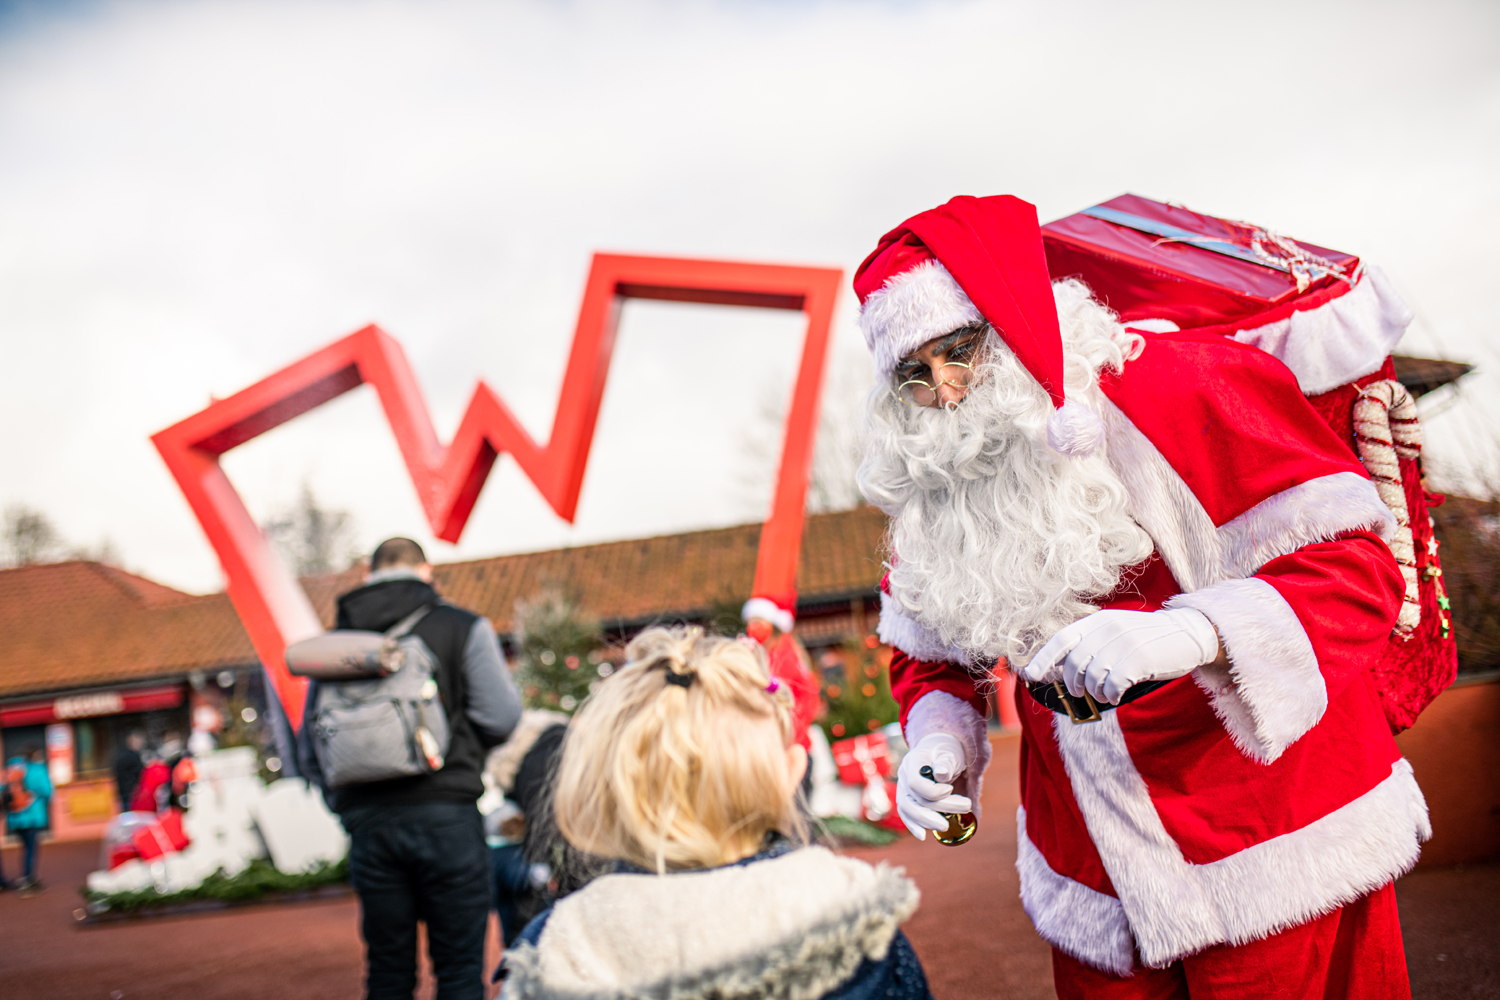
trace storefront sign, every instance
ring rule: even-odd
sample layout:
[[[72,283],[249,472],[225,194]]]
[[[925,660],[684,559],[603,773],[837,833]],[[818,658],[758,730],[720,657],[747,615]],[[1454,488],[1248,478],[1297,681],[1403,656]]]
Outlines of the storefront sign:
[[[54,703],[54,715],[59,719],[68,719],[118,714],[124,711],[124,700],[118,691],[110,691],[58,698]]]
[[[182,683],[141,688],[99,691],[65,695],[56,698],[0,705],[0,728],[45,724],[66,720],[147,711],[177,707],[185,701],[185,689]]]

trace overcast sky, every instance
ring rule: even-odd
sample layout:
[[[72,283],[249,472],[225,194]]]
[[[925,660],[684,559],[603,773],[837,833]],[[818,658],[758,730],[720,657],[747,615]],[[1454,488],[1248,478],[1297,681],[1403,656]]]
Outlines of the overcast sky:
[[[603,250],[854,267],[888,227],[955,194],[1017,193],[1051,219],[1127,191],[1249,221],[1380,262],[1420,317],[1403,349],[1476,362],[1488,369],[1427,426],[1432,455],[1451,464],[1495,439],[1500,299],[1494,292],[1500,221],[1500,5],[1491,3],[557,3],[205,1],[0,5],[0,502],[41,507],[75,543],[113,539],[127,566],[193,592],[221,586],[219,565],[147,436],[372,320],[404,344],[446,441],[479,378],[503,394],[539,438],[548,431],[590,253]],[[803,328],[796,315],[637,303],[627,307],[576,524],[561,523],[507,459],[490,479],[460,546],[435,545],[442,560],[759,520],[771,488],[745,489],[743,442],[768,387],[789,384]],[[363,388],[228,455],[224,463],[258,520],[292,501],[305,480],[325,502],[354,512],[361,546],[396,532],[431,538],[372,392]],[[837,322],[841,365],[865,365],[847,292]]]

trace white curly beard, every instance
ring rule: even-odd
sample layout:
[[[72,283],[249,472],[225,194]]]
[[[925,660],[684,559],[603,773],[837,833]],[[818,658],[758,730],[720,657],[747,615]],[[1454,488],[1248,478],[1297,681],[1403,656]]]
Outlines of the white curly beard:
[[[1046,392],[992,333],[989,351],[964,402],[953,409],[921,408],[899,402],[890,384],[878,385],[869,396],[864,432],[864,457],[857,475],[862,494],[891,518],[890,595],[912,616],[937,633],[943,643],[965,650],[975,666],[987,666],[1003,655],[1023,666],[1056,630],[1097,609],[1090,601],[1115,590],[1123,569],[1148,558],[1154,544],[1128,513],[1125,489],[1101,451],[1090,457],[1066,457],[1048,446],[1045,427],[1053,406]],[[1075,280],[1054,284],[1064,341],[1067,398],[1098,409],[1104,400],[1096,382],[1103,368],[1118,370],[1138,350],[1140,338],[1129,333]]]

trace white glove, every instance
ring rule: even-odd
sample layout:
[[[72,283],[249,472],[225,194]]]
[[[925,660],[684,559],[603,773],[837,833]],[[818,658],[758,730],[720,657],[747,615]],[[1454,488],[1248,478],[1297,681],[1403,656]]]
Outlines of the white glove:
[[[1217,659],[1221,647],[1216,629],[1205,615],[1192,608],[1178,608],[1147,612],[1102,609],[1059,630],[1020,672],[1030,683],[1062,680],[1071,695],[1079,698],[1086,690],[1096,701],[1117,705],[1129,688],[1142,681],[1175,679]]]
[[[954,794],[952,782],[968,766],[963,741],[948,733],[934,732],[923,737],[904,756],[898,770],[897,811],[906,828],[919,840],[925,840],[927,830],[944,831],[949,825],[939,812],[960,814],[972,812],[972,803],[968,797]],[[920,772],[923,767],[930,767],[935,780],[923,777]]]

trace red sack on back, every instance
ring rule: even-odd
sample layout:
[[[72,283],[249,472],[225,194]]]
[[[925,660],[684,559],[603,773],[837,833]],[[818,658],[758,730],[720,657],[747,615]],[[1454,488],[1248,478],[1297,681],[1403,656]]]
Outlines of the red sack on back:
[[[1426,497],[1421,486],[1416,447],[1389,446],[1402,429],[1416,431],[1414,406],[1400,414],[1390,406],[1388,426],[1356,435],[1355,408],[1364,393],[1375,394],[1395,377],[1390,352],[1412,316],[1376,268],[1366,267],[1356,256],[1283,237],[1262,228],[1126,194],[1041,227],[1051,278],[1079,277],[1126,324],[1147,336],[1173,328],[1220,334],[1269,352],[1288,366],[1314,409],[1373,473],[1370,438],[1384,435],[1392,485],[1397,469],[1409,524],[1413,553],[1406,570],[1420,619],[1402,622],[1371,669],[1391,731],[1407,729],[1426,705],[1454,681],[1458,663]]]

